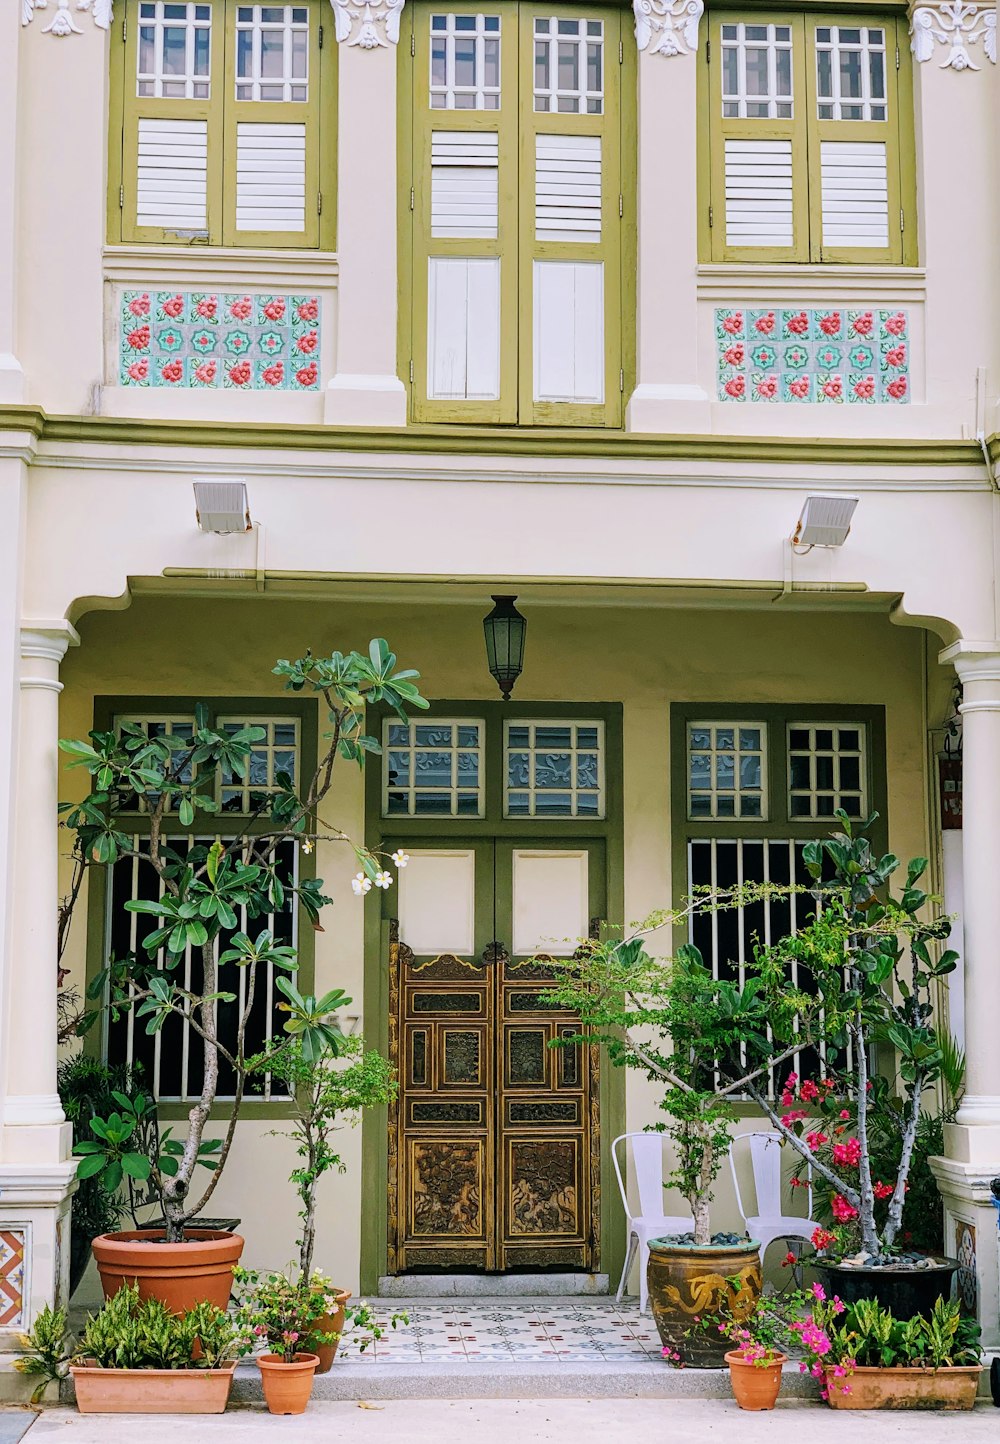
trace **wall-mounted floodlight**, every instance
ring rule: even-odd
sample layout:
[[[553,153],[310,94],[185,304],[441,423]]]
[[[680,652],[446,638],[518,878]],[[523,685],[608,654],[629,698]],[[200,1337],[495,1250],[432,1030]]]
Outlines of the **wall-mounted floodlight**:
[[[843,545],[849,533],[854,512],[858,504],[858,498],[843,496],[809,496],[804,505],[792,537],[792,545],[808,547],[839,547]]]
[[[193,482],[198,525],[203,531],[211,533],[242,533],[252,529],[246,482],[239,480],[200,479]]]

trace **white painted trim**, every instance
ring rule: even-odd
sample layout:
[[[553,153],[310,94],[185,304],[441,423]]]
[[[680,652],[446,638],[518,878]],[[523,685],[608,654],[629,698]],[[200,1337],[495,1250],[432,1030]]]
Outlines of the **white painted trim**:
[[[263,290],[306,288],[313,292],[337,286],[340,260],[335,252],[262,249],[227,247],[195,248],[181,246],[119,245],[105,247],[102,253],[105,282],[128,287],[194,288],[202,281],[208,286],[230,290],[258,286]]]
[[[79,633],[67,620],[47,621],[27,621],[22,621],[20,636],[20,654],[23,659],[32,658],[60,663],[70,646],[78,646],[80,642]],[[51,679],[40,679],[37,685],[50,685]],[[30,678],[22,677],[22,685],[30,685]]]
[[[956,1116],[956,1122],[961,1126],[1000,1125],[1000,1096],[990,1095],[973,1096],[968,1094],[963,1097],[961,1105]]]
[[[20,1095],[15,1093],[6,1095],[4,1103],[3,1121],[5,1127],[38,1127],[64,1124],[66,1120],[58,1094],[44,1095]]]
[[[979,682],[1000,682],[1000,640],[981,641],[961,639],[939,652],[938,659],[942,665],[952,664],[962,683]],[[964,703],[959,710],[992,710],[995,706],[1000,708],[1000,701],[995,702],[977,698],[975,702]]]

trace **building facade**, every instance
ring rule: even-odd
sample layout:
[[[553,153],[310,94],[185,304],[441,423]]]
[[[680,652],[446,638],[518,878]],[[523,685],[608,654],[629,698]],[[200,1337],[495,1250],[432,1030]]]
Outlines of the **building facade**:
[[[0,1355],[45,1301],[66,1298],[72,1139],[56,1094],[57,910],[72,869],[56,803],[81,796],[82,774],[61,768],[56,740],[124,719],[183,735],[202,699],[218,721],[263,725],[251,782],[265,792],[279,767],[307,772],[323,719],[275,685],[274,659],[388,639],[434,704],[413,728],[384,721],[384,758],[337,783],[335,822],[354,839],[406,848],[412,863],[384,895],[354,898],[352,851],[326,843],[288,867],[313,868],[335,894],[334,923],[315,935],[292,915],[274,919],[318,989],[346,987],[357,1025],[400,1069],[400,1103],[342,1140],[347,1171],[324,1190],[317,1262],[347,1286],[374,1291],[419,1268],[618,1274],[625,1246],[610,1141],[657,1119],[656,1096],[643,1081],[548,1047],[567,1021],[544,1006],[530,961],[541,943],[636,919],[702,883],[797,876],[803,843],[826,832],[834,809],[874,812],[894,853],[928,856],[964,958],[938,1013],[968,1051],[967,1093],[938,1164],[948,1239],[991,1346],[1000,1346],[997,1233],[988,1180],[1000,1171],[1000,970],[1000,636],[998,480],[997,86],[995,9],[973,3],[801,5],[640,0],[631,8],[505,0],[472,12],[416,0],[308,0],[277,6],[196,0],[22,0],[0,16],[0,708]],[[249,1101],[212,1211],[241,1217],[251,1263],[281,1265],[292,1255],[296,1221],[279,1095]],[[62,964],[76,989],[130,944],[109,901],[142,894],[143,878],[116,874],[80,898]],[[142,1061],[168,1116],[183,1117],[191,1091],[192,1043],[180,1030],[152,1045],[125,1022],[92,1043],[115,1061]],[[524,670],[507,704],[486,670],[481,624],[492,594],[515,594],[529,624]],[[245,481],[253,525],[231,536],[200,529],[192,482]],[[835,548],[796,545],[795,524],[809,495],[858,500],[848,538]],[[716,968],[740,968],[755,932],[795,924],[778,911],[701,939]],[[938,783],[960,706],[964,809]],[[235,784],[220,801],[236,831],[252,796]],[[719,1223],[735,1223],[735,1200],[719,1186]]]

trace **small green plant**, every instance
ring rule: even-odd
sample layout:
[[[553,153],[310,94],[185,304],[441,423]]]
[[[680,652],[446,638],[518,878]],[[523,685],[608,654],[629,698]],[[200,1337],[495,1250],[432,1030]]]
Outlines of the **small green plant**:
[[[39,1403],[50,1383],[58,1384],[68,1373],[70,1358],[66,1351],[67,1329],[67,1314],[65,1310],[54,1310],[47,1304],[39,1314],[31,1330],[21,1336],[20,1342],[26,1352],[14,1361],[14,1368],[24,1375],[37,1379],[38,1383],[31,1396],[31,1404]]]
[[[400,1325],[408,1326],[410,1322],[409,1314],[404,1311],[392,1313],[385,1321],[380,1321],[373,1307],[366,1301],[362,1300],[356,1305],[348,1306],[345,1312],[345,1328],[340,1347],[340,1353],[355,1347],[360,1354],[371,1348],[373,1355],[377,1354],[377,1346],[388,1329],[396,1330]]]

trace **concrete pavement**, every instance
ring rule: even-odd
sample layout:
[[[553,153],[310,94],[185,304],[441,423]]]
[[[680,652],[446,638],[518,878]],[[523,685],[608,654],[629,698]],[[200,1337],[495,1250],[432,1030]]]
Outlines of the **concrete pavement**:
[[[740,1444],[799,1444],[807,1436],[811,1444],[975,1444],[998,1439],[1000,1414],[989,1404],[970,1413],[849,1413],[795,1401],[763,1414],[740,1412],[732,1401],[635,1399],[486,1400],[392,1400],[381,1404],[314,1402],[303,1417],[273,1418],[260,1409],[234,1409],[219,1417],[145,1416],[83,1416],[64,1408],[44,1410],[24,1437],[24,1444],[176,1444],[180,1436],[194,1444],[278,1444],[329,1444],[330,1439],[349,1439],[352,1444],[381,1444],[397,1440],[413,1444],[545,1444],[636,1444],[730,1444],[737,1436]]]

